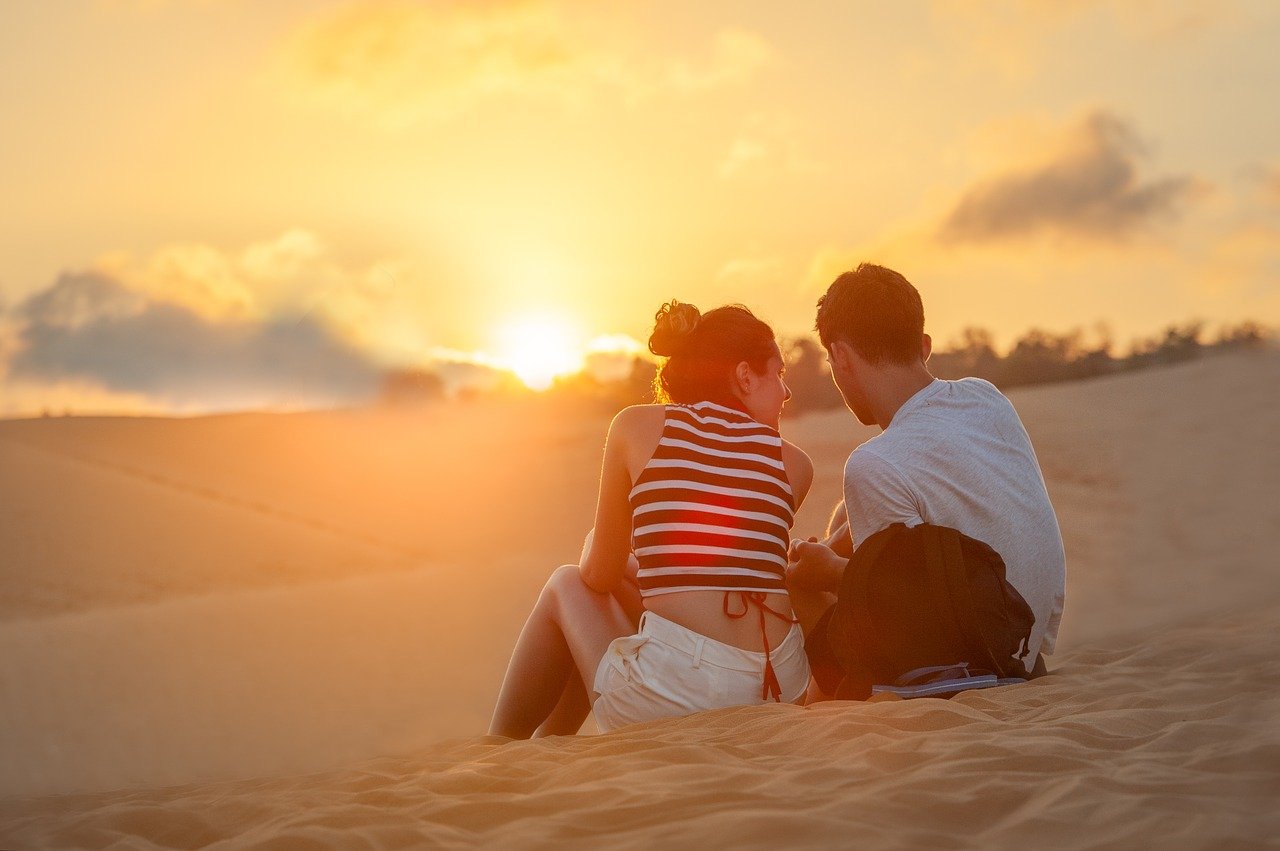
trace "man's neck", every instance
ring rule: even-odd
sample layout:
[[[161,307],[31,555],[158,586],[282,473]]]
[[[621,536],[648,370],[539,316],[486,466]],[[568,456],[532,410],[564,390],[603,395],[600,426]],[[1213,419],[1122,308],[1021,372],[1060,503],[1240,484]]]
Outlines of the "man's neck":
[[[878,377],[875,398],[872,403],[874,417],[882,429],[887,429],[900,409],[906,402],[935,379],[922,362],[911,366],[891,367],[882,371]]]

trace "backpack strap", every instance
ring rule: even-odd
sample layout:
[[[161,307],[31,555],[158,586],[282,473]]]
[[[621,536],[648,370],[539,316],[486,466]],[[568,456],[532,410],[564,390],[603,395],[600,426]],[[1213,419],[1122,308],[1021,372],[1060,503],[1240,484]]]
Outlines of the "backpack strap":
[[[970,640],[972,636],[964,623],[969,618],[957,611],[958,602],[955,592],[951,591],[948,564],[948,555],[944,546],[944,537],[947,530],[931,524],[925,524],[920,528],[923,538],[923,549],[925,560],[926,575],[933,590],[933,597],[939,604],[938,609],[940,616],[946,619],[953,635],[961,635]]]
[[[984,663],[989,662],[991,671],[999,675],[1008,668],[997,660],[977,626],[977,613],[970,587],[962,550],[959,530],[939,526],[937,542],[942,559],[944,577],[949,591],[947,598],[951,600],[961,633],[973,649],[985,655]]]

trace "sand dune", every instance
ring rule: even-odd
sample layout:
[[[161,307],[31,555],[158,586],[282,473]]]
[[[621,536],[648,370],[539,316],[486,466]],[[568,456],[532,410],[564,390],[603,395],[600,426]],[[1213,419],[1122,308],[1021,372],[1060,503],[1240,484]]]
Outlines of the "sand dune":
[[[256,520],[267,520],[374,550],[355,573],[378,569],[381,560],[416,559],[419,563],[466,562],[508,555],[515,548],[574,556],[581,542],[580,526],[591,523],[600,448],[609,417],[597,410],[558,410],[544,405],[517,402],[430,407],[408,411],[363,410],[289,414],[250,413],[181,419],[77,417],[0,422],[0,445],[38,452],[44,462],[80,463],[79,471],[155,488],[156,492],[200,500],[207,510],[218,506]],[[51,502],[35,499],[28,527],[57,523]],[[65,490],[86,488],[77,473],[61,466],[46,477]],[[9,556],[24,562],[26,543],[18,536],[3,543]],[[132,558],[135,552],[121,548],[112,554]],[[567,518],[575,529],[565,535]]]
[[[21,618],[121,604],[155,601],[235,587],[258,587],[343,576],[374,569],[415,563],[421,560],[374,540],[364,540],[318,522],[305,522],[270,508],[232,499],[196,484],[168,480],[158,475],[73,454],[52,451],[18,441],[0,439],[0,463],[4,472],[5,513],[0,514],[3,548],[0,618]]]
[[[964,694],[952,700],[752,707],[627,728],[606,736],[519,742],[480,738],[310,776],[0,803],[7,841],[27,847],[82,846],[287,848],[306,847],[406,847],[480,843],[501,847],[615,844],[620,847],[689,847],[874,845],[884,847],[1261,847],[1280,833],[1280,724],[1280,617],[1275,608],[1202,627],[1186,627],[1117,648],[1081,648],[1067,656],[1058,674],[1025,686]]]
[[[1262,353],[1013,394],[1039,452],[1068,550],[1067,609],[1052,677],[1023,686],[936,700],[728,710],[596,736],[521,743],[479,737],[521,618],[550,568],[573,557],[590,518],[603,418],[539,410],[495,412],[484,407],[416,413],[354,412],[168,419],[52,419],[1,423],[0,606],[0,846],[236,847],[613,844],[974,845],[1265,847],[1280,832],[1274,802],[1280,795],[1280,502],[1274,498],[1280,462],[1280,354]],[[841,458],[870,433],[841,411],[789,420],[783,429],[814,456],[819,476],[797,531],[815,531],[838,492]]]

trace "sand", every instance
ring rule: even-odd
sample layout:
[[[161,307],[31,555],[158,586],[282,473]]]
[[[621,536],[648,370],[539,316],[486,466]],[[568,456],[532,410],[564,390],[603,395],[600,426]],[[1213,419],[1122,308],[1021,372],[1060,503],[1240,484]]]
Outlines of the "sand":
[[[0,422],[0,751],[0,847],[295,847],[767,845],[1142,847],[1276,847],[1280,807],[1280,475],[1280,353],[1263,352],[1012,394],[1036,446],[1062,524],[1068,557],[1067,608],[1052,676],[1021,686],[931,700],[739,708],[594,735],[522,743],[481,736],[519,622],[551,567],[572,558],[590,521],[605,416],[527,406],[170,418],[77,418]],[[837,493],[842,457],[870,433],[840,411],[786,421],[784,431],[812,454],[820,474],[797,531],[816,531]]]

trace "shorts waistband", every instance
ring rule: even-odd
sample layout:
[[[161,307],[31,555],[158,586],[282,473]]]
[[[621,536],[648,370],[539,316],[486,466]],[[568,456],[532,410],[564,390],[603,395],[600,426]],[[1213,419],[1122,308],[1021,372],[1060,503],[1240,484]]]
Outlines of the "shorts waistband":
[[[642,614],[638,633],[669,646],[698,660],[704,660],[719,667],[740,671],[757,673],[761,671],[766,661],[766,654],[762,651],[752,651],[721,642],[657,615],[650,611],[646,611]],[[798,624],[793,624],[785,638],[775,647],[771,648],[770,655],[775,659],[785,658],[795,651],[803,652],[803,632]]]

